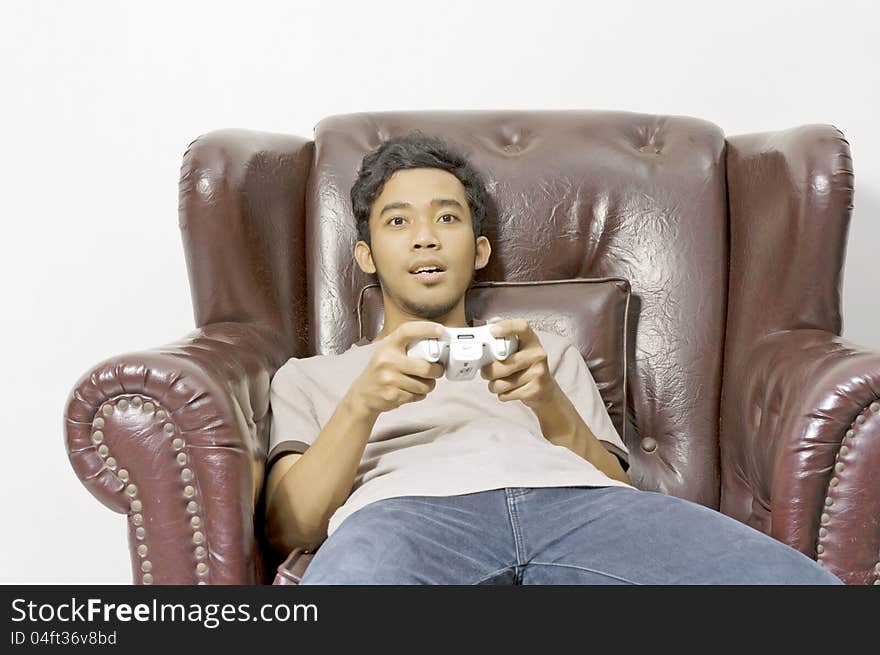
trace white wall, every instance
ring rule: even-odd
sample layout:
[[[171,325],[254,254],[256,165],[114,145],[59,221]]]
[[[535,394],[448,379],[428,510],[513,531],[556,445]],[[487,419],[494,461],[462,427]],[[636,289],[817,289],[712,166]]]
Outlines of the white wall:
[[[156,2],[4,2],[0,11],[3,146],[2,181],[3,374],[0,378],[4,448],[0,487],[3,538],[0,542],[0,582],[130,583],[124,516],[108,511],[81,486],[66,457],[61,427],[65,400],[78,376],[106,357],[168,343],[194,328],[177,215],[177,183],[183,151],[195,136],[217,128],[238,127],[311,136],[314,124],[331,113],[406,109],[611,109],[694,116],[713,121],[729,134],[782,129],[816,121],[839,126],[851,144],[856,176],[856,195],[844,283],[844,337],[880,349],[880,281],[876,253],[880,245],[880,138],[876,125],[879,10],[869,2],[632,2],[513,1],[420,3],[375,1],[362,3]]]

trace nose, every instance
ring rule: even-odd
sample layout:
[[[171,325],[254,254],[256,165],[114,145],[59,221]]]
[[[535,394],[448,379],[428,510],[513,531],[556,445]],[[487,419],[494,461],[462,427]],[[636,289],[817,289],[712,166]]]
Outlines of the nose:
[[[436,248],[438,245],[438,240],[434,232],[433,227],[430,221],[423,221],[418,223],[418,226],[415,232],[413,240],[413,248]]]

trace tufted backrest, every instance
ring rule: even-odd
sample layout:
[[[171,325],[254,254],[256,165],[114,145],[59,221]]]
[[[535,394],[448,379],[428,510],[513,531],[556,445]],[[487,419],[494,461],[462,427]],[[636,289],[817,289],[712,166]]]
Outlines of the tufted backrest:
[[[358,339],[357,300],[362,286],[378,281],[360,270],[352,255],[357,236],[349,194],[362,158],[385,139],[418,129],[441,137],[463,150],[483,173],[495,206],[488,233],[494,251],[487,267],[477,272],[476,281],[522,281],[614,276],[629,280],[632,288],[629,322],[634,350],[629,358],[627,435],[633,481],[639,488],[667,492],[717,509],[719,502],[719,411],[728,283],[728,226],[723,133],[719,127],[700,119],[621,112],[577,111],[425,111],[360,113],[327,117],[315,126],[314,157],[306,189],[305,236],[309,351],[314,354],[342,352]]]

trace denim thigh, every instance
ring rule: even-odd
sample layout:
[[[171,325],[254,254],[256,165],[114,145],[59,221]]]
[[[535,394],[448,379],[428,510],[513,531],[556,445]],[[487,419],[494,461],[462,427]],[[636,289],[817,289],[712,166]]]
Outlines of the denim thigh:
[[[408,584],[512,584],[515,561],[512,532],[503,488],[450,496],[401,496],[374,501],[346,517],[332,535],[320,545],[306,569],[299,584],[381,585]]]
[[[520,553],[527,560],[522,575],[522,584],[842,584],[841,580],[806,555],[782,542],[719,512],[694,502],[659,492],[646,491],[625,487],[561,487],[533,488],[515,499],[513,507]]]

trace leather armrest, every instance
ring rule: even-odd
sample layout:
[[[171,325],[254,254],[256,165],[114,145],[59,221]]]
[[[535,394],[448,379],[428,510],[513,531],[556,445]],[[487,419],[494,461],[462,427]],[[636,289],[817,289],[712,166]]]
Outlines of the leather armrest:
[[[880,352],[862,349],[827,331],[810,329],[773,332],[758,343],[746,367],[740,429],[727,432],[738,435],[736,443],[722,442],[722,449],[735,449],[730,458],[739,464],[739,470],[725,472],[725,477],[739,477],[739,483],[750,487],[755,501],[769,508],[770,534],[820,562],[849,584],[874,584],[880,576],[880,488],[875,481],[880,465]]]
[[[68,398],[65,411],[66,446],[72,466],[88,490],[113,511],[128,514],[129,538],[135,583],[165,584],[253,584],[262,581],[260,550],[255,542],[254,519],[263,484],[264,466],[270,426],[269,389],[273,374],[291,355],[289,347],[273,327],[229,322],[207,325],[170,344],[140,352],[124,354],[99,363],[78,380]]]

